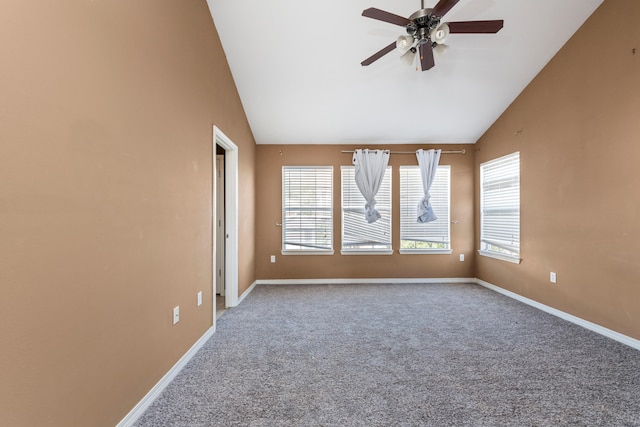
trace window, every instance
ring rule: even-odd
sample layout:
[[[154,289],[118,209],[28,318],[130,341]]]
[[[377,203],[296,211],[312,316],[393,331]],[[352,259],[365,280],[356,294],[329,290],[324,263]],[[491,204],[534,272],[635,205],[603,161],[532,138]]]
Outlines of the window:
[[[355,166],[343,166],[341,170],[342,180],[342,253],[368,253],[373,252],[392,253],[391,234],[391,167],[387,167],[381,186],[375,198],[377,203],[375,207],[381,215],[380,219],[370,224],[366,221],[364,211],[365,200],[355,182]]]
[[[333,179],[333,167],[291,167],[285,166],[282,170],[282,192],[283,208],[282,231],[282,254],[309,253],[332,253],[332,245],[333,239],[332,230],[333,220],[332,215],[333,203],[332,199]]]
[[[519,151],[512,154],[481,164],[480,169],[480,182],[481,230],[481,241],[480,254],[517,263],[520,262],[520,171]]]
[[[400,166],[400,253],[451,253],[450,240],[450,166],[438,166],[430,191],[430,202],[438,220],[424,224],[417,221],[417,207],[424,195],[421,175],[419,166]]]

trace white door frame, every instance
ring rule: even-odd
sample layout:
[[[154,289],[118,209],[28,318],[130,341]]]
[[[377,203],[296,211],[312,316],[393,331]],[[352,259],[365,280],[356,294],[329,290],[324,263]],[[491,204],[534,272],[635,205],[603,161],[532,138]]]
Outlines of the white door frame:
[[[212,224],[213,242],[212,240],[213,257],[212,261],[213,273],[212,293],[213,297],[213,321],[215,326],[216,312],[216,244],[216,238],[220,237],[225,239],[225,283],[226,287],[225,298],[225,307],[235,307],[238,303],[238,147],[214,124],[213,129],[212,161],[213,167],[213,191],[216,187],[216,144],[225,149],[225,192],[226,204],[225,208],[226,230],[226,236],[216,236],[215,215],[216,210],[214,192],[212,191],[213,208]]]
[[[224,179],[224,155],[216,155],[216,165],[217,169],[215,175],[217,180],[216,187],[216,204],[215,220],[216,232],[219,236],[226,231],[225,216],[224,208],[225,204],[224,202],[225,198]],[[215,241],[217,254],[216,255],[216,269],[214,273],[217,279],[215,292],[224,298],[225,294],[225,265],[224,261],[225,257],[225,242],[222,238]]]

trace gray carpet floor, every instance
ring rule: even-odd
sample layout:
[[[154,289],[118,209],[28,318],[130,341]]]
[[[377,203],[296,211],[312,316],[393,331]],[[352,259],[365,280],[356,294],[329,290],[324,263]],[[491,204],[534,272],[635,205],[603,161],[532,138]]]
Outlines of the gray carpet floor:
[[[438,285],[417,284],[413,285],[323,285],[257,286],[241,305],[226,312],[218,321],[217,331],[140,419],[136,426],[586,426],[640,426],[640,352],[575,325],[473,284]]]

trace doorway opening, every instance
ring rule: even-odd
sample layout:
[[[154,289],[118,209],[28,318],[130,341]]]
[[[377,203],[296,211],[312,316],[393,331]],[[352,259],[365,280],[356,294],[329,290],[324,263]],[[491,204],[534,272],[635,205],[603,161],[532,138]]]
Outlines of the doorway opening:
[[[238,304],[238,203],[238,147],[218,128],[214,125],[213,130],[213,210],[212,226],[213,240],[213,281],[212,285],[213,303],[213,323],[215,328],[218,310],[217,305],[217,293],[224,302],[224,309],[234,307]]]
[[[215,175],[216,179],[215,194],[216,205],[215,212],[215,218],[216,236],[226,236],[225,219],[225,192],[224,185],[225,181],[224,176],[224,167],[225,151],[221,146],[216,144],[216,148]],[[216,281],[215,282],[216,319],[218,319],[226,309],[225,280],[225,254],[226,250],[225,239],[218,237],[215,241],[216,260],[214,273]]]

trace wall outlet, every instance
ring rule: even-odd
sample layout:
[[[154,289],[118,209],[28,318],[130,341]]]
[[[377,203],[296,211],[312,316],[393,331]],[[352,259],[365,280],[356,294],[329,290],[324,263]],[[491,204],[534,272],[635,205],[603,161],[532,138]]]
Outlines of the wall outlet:
[[[552,283],[556,283],[557,281],[556,273],[554,272],[550,272],[550,282]]]
[[[197,294],[197,306],[201,306],[202,304],[202,291],[199,291]]]
[[[271,263],[275,263],[276,261],[276,257],[275,255],[271,255],[270,257],[270,261]]]
[[[460,262],[463,262],[465,258],[464,254],[460,254],[459,257]]]
[[[173,310],[173,325],[177,324],[179,321],[179,306],[175,306]]]

